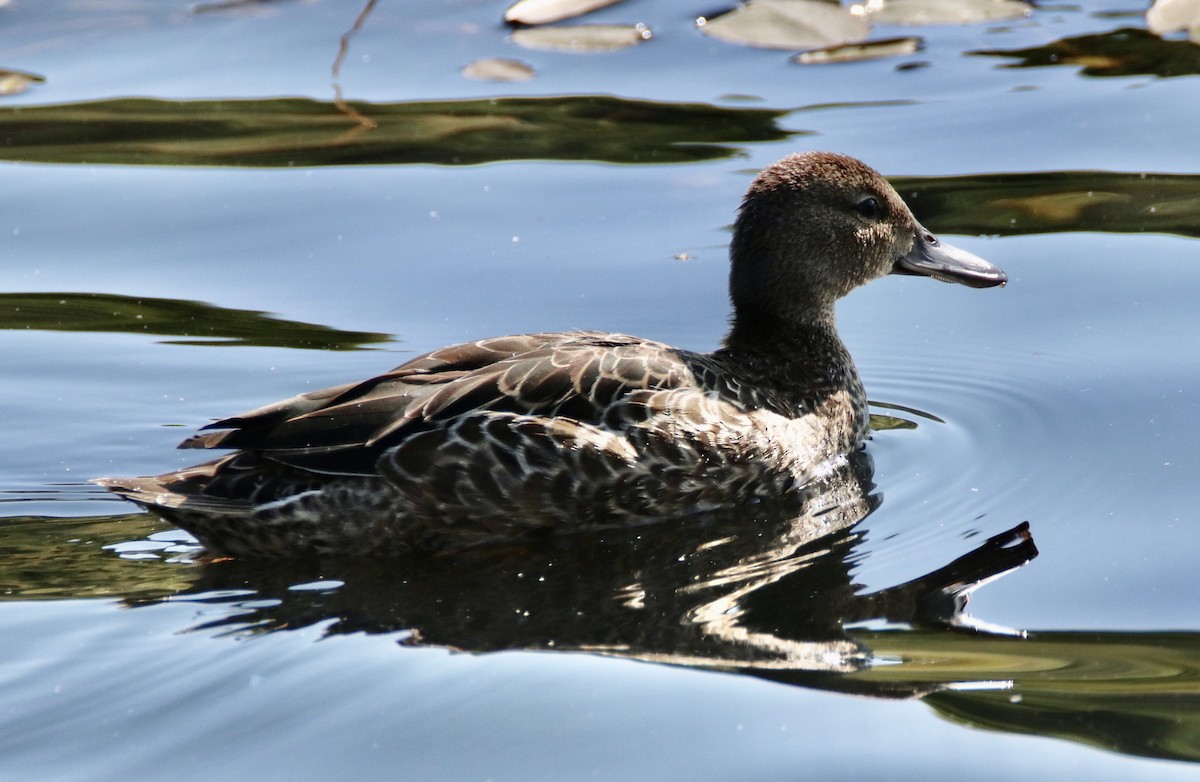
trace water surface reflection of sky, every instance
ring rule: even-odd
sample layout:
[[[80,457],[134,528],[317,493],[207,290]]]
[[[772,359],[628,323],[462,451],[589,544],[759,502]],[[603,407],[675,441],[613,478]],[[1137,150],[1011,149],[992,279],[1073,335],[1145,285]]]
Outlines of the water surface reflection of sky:
[[[785,52],[736,46],[700,35],[691,19],[714,8],[632,1],[599,11],[587,21],[649,24],[655,38],[617,53],[570,54],[519,49],[500,22],[503,3],[378,2],[351,39],[336,80],[330,69],[362,5],[279,1],[196,14],[184,3],[0,3],[0,66],[46,77],[0,99],[0,353],[0,589],[0,778],[41,779],[341,778],[483,779],[860,777],[1009,779],[1032,773],[1119,780],[1191,778],[1197,756],[1195,505],[1197,422],[1200,160],[1193,150],[1199,46],[1143,33],[1142,9],[1105,1],[1035,9],[1027,18],[961,26],[877,26],[872,36],[920,35],[920,52],[868,62],[800,67]],[[1007,269],[1007,289],[976,292],[912,278],[884,279],[845,300],[838,319],[879,415],[871,473],[847,475],[824,496],[844,523],[825,537],[786,514],[756,513],[757,549],[741,534],[746,518],[711,518],[709,528],[556,544],[455,562],[325,563],[307,568],[186,565],[187,539],[82,483],[94,475],[158,472],[187,462],[173,445],[206,421],[295,393],[370,375],[442,344],[501,333],[578,328],[623,330],[694,349],[711,349],[725,329],[728,224],[753,172],[787,153],[813,147],[856,154],[892,178],[927,226]],[[530,82],[499,84],[463,79],[460,68],[480,57],[520,58],[536,71]]]

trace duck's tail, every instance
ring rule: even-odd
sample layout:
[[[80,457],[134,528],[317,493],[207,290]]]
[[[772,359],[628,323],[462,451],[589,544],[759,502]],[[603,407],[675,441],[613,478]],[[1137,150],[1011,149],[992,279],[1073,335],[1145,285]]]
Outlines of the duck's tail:
[[[226,458],[157,476],[95,478],[90,482],[105,488],[123,498],[170,519],[174,518],[172,512],[181,509],[205,515],[241,515],[253,510],[253,505],[249,501],[205,494],[203,489],[211,481]]]

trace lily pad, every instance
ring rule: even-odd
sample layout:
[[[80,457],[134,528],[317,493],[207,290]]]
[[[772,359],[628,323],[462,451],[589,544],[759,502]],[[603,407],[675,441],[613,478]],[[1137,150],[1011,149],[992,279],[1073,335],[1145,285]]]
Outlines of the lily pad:
[[[623,0],[518,0],[504,13],[504,21],[509,24],[536,25],[547,24],[584,15],[600,8],[615,4]]]
[[[1032,12],[1032,5],[1020,0],[885,0],[881,2],[871,2],[864,7],[874,22],[901,25],[967,24],[998,20],[1015,19],[1027,16]]]
[[[511,37],[514,43],[526,48],[562,52],[598,52],[618,50],[641,43],[652,38],[651,30],[643,24],[626,26],[616,25],[579,25],[525,28],[514,30]]]
[[[470,79],[485,81],[504,82],[518,82],[531,80],[535,74],[534,67],[518,60],[501,58],[487,58],[473,61],[465,66],[461,71],[461,75]]]
[[[845,44],[810,50],[794,56],[791,61],[802,64],[819,64],[867,60],[912,54],[923,48],[923,41],[920,37],[910,36],[875,40],[862,43]]]
[[[795,50],[836,45],[863,40],[868,35],[870,26],[865,14],[854,12],[837,4],[812,0],[755,0],[712,19],[702,17],[696,20],[701,33],[726,42],[762,48]]]
[[[0,69],[0,96],[21,94],[27,90],[30,84],[44,82],[45,78],[39,75],[14,69]]]
[[[1145,16],[1150,31],[1158,35],[1164,35],[1181,30],[1188,30],[1190,39],[1194,42],[1200,43],[1200,0],[1156,0]]]

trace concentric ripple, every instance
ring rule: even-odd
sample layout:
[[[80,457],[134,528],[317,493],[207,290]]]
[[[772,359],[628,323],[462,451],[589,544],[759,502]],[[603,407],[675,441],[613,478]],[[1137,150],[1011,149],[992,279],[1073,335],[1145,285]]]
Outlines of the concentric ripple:
[[[1037,505],[1027,501],[1032,477],[1045,482],[1045,475],[1031,475],[1031,453],[1044,454],[1063,439],[1064,428],[1078,425],[1079,417],[1090,415],[1087,386],[1079,382],[1088,369],[1071,357],[1014,349],[992,349],[983,355],[942,342],[925,350],[906,350],[903,360],[895,355],[868,356],[859,360],[874,414],[891,426],[878,427],[868,448],[875,460],[875,481],[884,498],[881,508],[866,522],[871,534],[856,555],[868,585],[895,583],[928,564],[944,561],[970,548],[965,539],[992,534],[1028,518],[1037,530]],[[1063,454],[1064,465],[1069,465],[1069,454]]]

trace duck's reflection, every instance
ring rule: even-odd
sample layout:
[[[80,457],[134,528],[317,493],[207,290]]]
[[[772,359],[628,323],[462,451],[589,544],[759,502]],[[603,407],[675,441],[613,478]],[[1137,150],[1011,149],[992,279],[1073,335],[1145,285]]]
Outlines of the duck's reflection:
[[[675,665],[740,673],[792,685],[887,698],[917,697],[955,720],[995,730],[1058,737],[1129,754],[1200,761],[1200,702],[1195,690],[1199,641],[1195,633],[1011,632],[978,623],[963,612],[971,590],[1038,556],[1027,524],[1020,524],[921,578],[868,594],[853,583],[853,550],[864,534],[856,524],[876,508],[869,461],[860,455],[796,503],[616,531],[536,540],[518,548],[466,550],[452,555],[274,564],[219,561],[204,564],[191,588],[171,599],[220,604],[219,617],[197,627],[232,633],[266,633],[322,624],[325,633],[398,633],[401,643],[484,652],[507,650],[580,651]]]
[[[798,501],[623,530],[533,541],[524,546],[375,561],[321,561],[270,567],[233,560],[210,563],[184,598],[238,602],[238,609],[213,623],[251,632],[292,629],[330,620],[326,633],[407,631],[405,643],[442,646],[478,652],[516,649],[586,651],[687,666],[732,669],[799,683],[814,674],[844,674],[871,666],[875,653],[845,630],[847,625],[872,620],[919,626],[972,626],[961,610],[972,587],[1031,560],[1038,553],[1024,524],[990,539],[974,551],[917,580],[865,595],[853,584],[849,554],[862,535],[853,527],[876,507],[869,458],[860,453]],[[878,694],[893,694],[896,686],[881,683]]]

